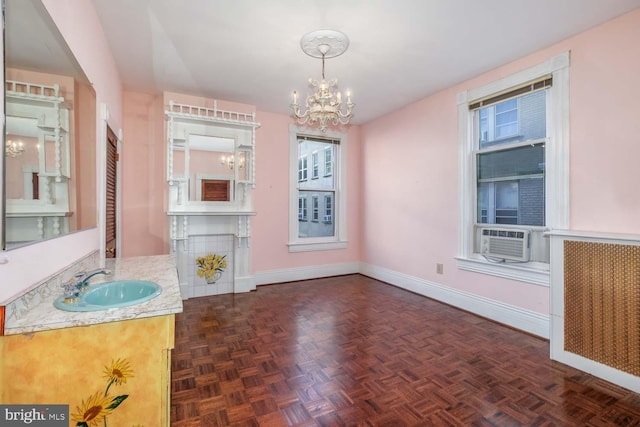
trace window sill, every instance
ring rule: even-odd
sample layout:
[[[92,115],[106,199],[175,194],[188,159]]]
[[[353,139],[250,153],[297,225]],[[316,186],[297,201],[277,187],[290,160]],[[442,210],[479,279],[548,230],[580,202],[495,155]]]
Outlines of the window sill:
[[[457,265],[459,269],[509,279],[542,286],[549,287],[550,277],[548,265],[541,264],[536,265],[544,265],[544,268],[525,267],[526,264],[515,265],[491,263],[483,259],[475,258],[457,257]]]
[[[303,243],[297,242],[288,244],[290,254],[291,253],[299,252],[318,251],[324,250],[347,249],[347,241],[333,241],[331,242],[323,242]]]

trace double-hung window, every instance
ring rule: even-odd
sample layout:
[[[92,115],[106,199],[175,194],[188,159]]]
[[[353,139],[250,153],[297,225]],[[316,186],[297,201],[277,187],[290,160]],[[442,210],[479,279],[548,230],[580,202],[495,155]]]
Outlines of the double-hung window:
[[[331,249],[338,249],[346,247],[346,196],[345,179],[346,134],[328,131],[322,134],[310,134],[308,129],[302,130],[292,124],[290,142],[292,171],[291,190],[291,205],[289,247],[291,252]],[[306,162],[307,157],[311,159],[311,179],[305,179]],[[306,203],[301,200],[309,200],[311,212],[309,221],[306,215]],[[297,175],[293,170],[297,160]],[[292,202],[298,200],[296,217],[296,205]]]
[[[319,198],[317,195],[313,195],[312,198],[312,221],[317,222],[319,219]]]
[[[323,221],[329,223],[333,221],[333,198],[329,195],[325,195],[324,200],[324,217]]]
[[[298,198],[298,220],[301,221],[307,221],[307,198],[304,196],[302,196]]]
[[[324,175],[327,176],[332,175],[333,171],[333,151],[332,147],[326,147],[324,151]]]
[[[299,157],[298,162],[298,181],[306,181],[308,177],[308,159],[306,155],[304,156]]]
[[[473,133],[478,135],[475,170],[476,174],[477,212],[476,222],[480,224],[500,224],[545,227],[545,148],[548,144],[546,129],[546,111],[547,89],[551,84],[551,79],[546,79],[536,85],[529,86],[531,92],[511,99],[490,104],[477,103],[471,106],[478,131]],[[498,125],[501,111],[509,111],[517,113],[510,117],[510,131],[506,131]],[[495,132],[491,132],[487,124],[495,121]],[[520,105],[514,110],[509,110],[515,105]]]
[[[312,179],[317,179],[319,176],[319,155],[317,151],[312,152]]]
[[[548,286],[549,254],[549,243],[543,232],[551,228],[563,229],[568,227],[568,75],[569,59],[568,54],[562,54],[528,70],[459,95],[458,100],[460,163],[460,196],[458,260],[459,268]],[[514,231],[513,236],[529,236],[523,243],[530,251],[530,257],[517,260],[486,257],[486,235],[495,236],[496,230]],[[490,239],[497,253],[503,249],[498,246],[503,240]]]

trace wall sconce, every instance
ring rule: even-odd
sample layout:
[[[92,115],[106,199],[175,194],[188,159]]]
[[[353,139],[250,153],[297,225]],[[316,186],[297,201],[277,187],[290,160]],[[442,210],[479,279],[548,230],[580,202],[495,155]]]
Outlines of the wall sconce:
[[[16,157],[21,155],[25,153],[25,149],[24,145],[22,141],[14,142],[10,140],[7,140],[6,145],[6,149],[5,151],[7,156],[12,157]]]
[[[235,164],[235,162],[234,155],[229,155],[227,156],[221,156],[221,164],[226,165],[229,169],[233,169]],[[239,160],[238,165],[239,168],[243,168],[245,164],[245,157],[243,156],[239,156]]]

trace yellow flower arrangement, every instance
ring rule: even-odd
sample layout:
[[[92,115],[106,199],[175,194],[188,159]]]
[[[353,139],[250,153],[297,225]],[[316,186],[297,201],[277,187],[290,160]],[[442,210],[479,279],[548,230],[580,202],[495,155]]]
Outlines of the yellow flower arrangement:
[[[197,267],[198,265],[197,275],[202,278],[209,280],[215,276],[221,274],[227,266],[226,255],[223,256],[215,254],[208,254],[203,257],[197,257],[196,262]]]

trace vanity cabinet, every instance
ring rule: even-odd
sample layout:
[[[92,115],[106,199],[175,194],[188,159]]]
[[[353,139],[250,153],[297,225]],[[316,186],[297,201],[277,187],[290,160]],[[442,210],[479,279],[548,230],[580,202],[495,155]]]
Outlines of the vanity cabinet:
[[[167,180],[169,231],[172,253],[176,253],[182,298],[225,293],[245,292],[255,289],[249,266],[249,248],[251,235],[250,218],[256,214],[253,210],[252,191],[255,187],[255,159],[256,129],[261,125],[255,121],[255,113],[232,111],[218,108],[217,101],[213,99],[212,108],[185,104],[169,101],[165,111],[167,147]],[[228,265],[217,284],[206,283],[205,279],[197,275],[196,259],[207,254],[223,255]]]
[[[174,346],[174,314],[159,316],[5,336],[0,338],[0,401],[4,404],[68,404],[71,417],[94,394],[104,395],[109,380],[106,375],[113,363],[129,368],[124,370],[125,382],[110,384],[108,395],[112,397],[125,395],[129,396],[107,417],[107,425],[120,426],[142,425],[149,426],[168,426],[170,421],[170,366],[171,350]]]

